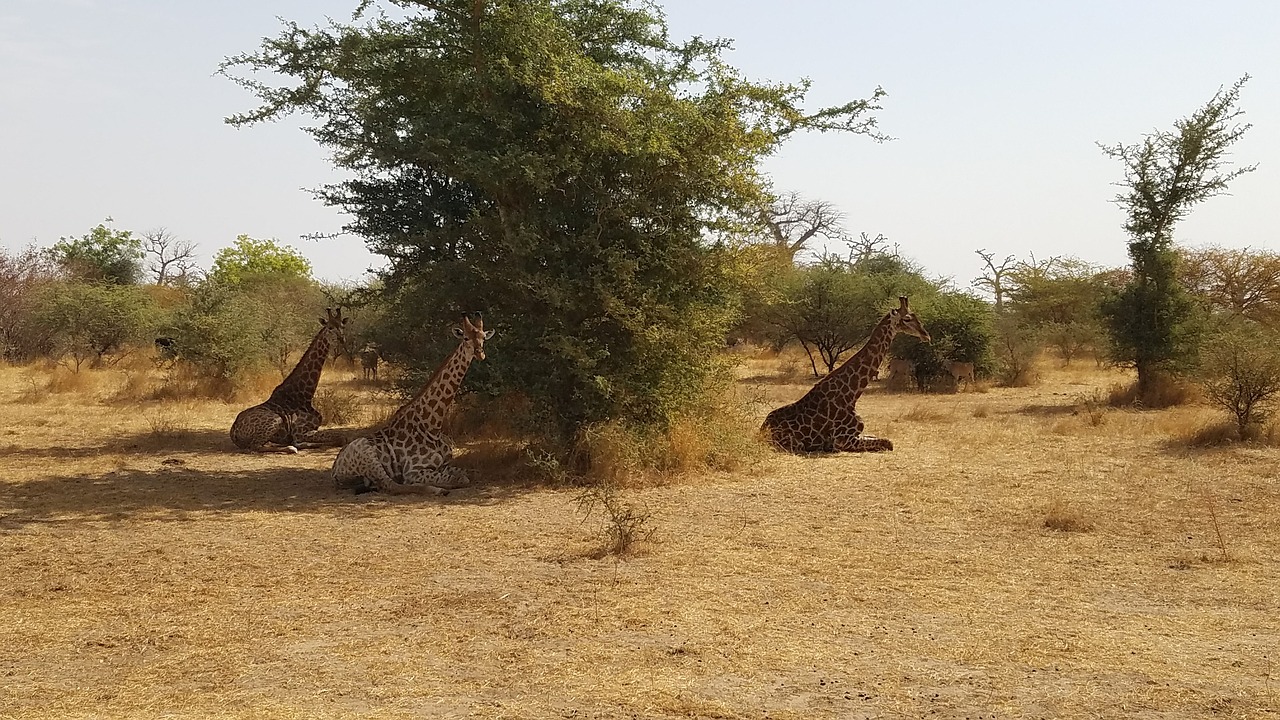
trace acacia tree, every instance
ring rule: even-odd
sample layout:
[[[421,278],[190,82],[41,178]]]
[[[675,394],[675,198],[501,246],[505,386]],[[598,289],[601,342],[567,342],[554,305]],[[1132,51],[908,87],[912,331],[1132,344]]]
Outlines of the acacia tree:
[[[1135,144],[1100,145],[1104,153],[1123,162],[1126,176],[1118,185],[1125,189],[1113,200],[1128,213],[1124,228],[1130,236],[1129,253],[1132,263],[1132,278],[1129,284],[1105,304],[1103,310],[1109,326],[1114,358],[1138,369],[1138,399],[1148,399],[1156,375],[1187,363],[1194,355],[1199,336],[1194,321],[1194,304],[1177,279],[1177,254],[1173,247],[1173,228],[1196,204],[1225,192],[1230,181],[1256,168],[1252,165],[1226,171],[1228,150],[1250,126],[1236,121],[1244,112],[1236,108],[1241,87],[1248,79],[1247,74],[1228,89],[1220,89],[1211,100],[1188,117],[1174,122],[1174,130],[1151,133]]]
[[[1184,285],[1206,305],[1210,311],[1230,319],[1246,319],[1261,323],[1273,324],[1280,315],[1280,254],[1267,250],[1257,250],[1250,248],[1225,248],[1212,246],[1185,250],[1181,253],[1180,278]]]
[[[49,248],[49,257],[72,279],[127,285],[135,284],[141,279],[143,251],[142,241],[129,230],[117,230],[108,226],[111,217],[79,238],[63,237]]]
[[[582,424],[609,419],[661,424],[700,399],[720,366],[716,358],[738,301],[724,247],[714,240],[756,224],[768,197],[759,162],[792,134],[809,129],[877,135],[874,113],[883,94],[810,113],[801,108],[809,85],[750,82],[722,59],[725,41],[672,42],[653,4],[618,0],[363,0],[350,23],[305,30],[292,22],[255,52],[229,58],[221,69],[259,97],[260,107],[228,119],[235,126],[271,121],[298,111],[317,120],[309,131],[353,177],[318,192],[354,218],[345,230],[365,237],[371,250],[390,259],[383,280],[394,331],[421,337],[411,360],[424,370],[437,364],[449,335],[443,326],[464,311],[484,310],[487,326],[499,330],[491,358],[467,378],[491,389],[516,389],[531,399],[548,426],[570,437]],[[262,80],[273,72],[289,79],[278,87]]]

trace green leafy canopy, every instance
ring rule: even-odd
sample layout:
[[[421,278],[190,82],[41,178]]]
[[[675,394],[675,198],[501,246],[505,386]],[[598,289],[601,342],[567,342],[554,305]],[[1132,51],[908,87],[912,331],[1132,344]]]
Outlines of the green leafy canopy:
[[[806,130],[854,132],[881,139],[873,114],[883,94],[810,113],[801,108],[809,82],[774,84],[749,81],[721,58],[729,42],[698,38],[673,43],[658,9],[650,3],[609,0],[394,0],[358,4],[351,23],[305,29],[291,22],[254,52],[228,58],[222,69],[261,100],[259,107],[228,119],[238,125],[274,120],[298,111],[317,120],[309,131],[352,179],[319,189],[319,197],[352,215],[347,230],[365,238],[371,250],[391,260],[383,281],[404,349],[425,369],[440,360],[444,346],[420,344],[416,338],[448,338],[442,326],[464,311],[485,311],[486,326],[500,329],[493,356],[472,379],[495,390],[517,390],[531,397],[554,427],[570,432],[587,423],[616,418],[641,423],[665,422],[695,401],[720,370],[715,354],[738,308],[729,249],[718,240],[753,222],[768,193],[758,164],[792,134]],[[289,79],[278,86],[263,80],[275,74]]]

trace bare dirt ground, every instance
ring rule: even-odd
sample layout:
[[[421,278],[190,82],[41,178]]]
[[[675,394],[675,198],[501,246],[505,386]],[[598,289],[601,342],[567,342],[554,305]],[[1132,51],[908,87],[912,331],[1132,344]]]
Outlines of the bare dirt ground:
[[[1214,413],[1198,406],[1157,412],[1081,412],[1076,398],[1122,378],[1091,368],[1048,372],[1038,387],[943,395],[870,393],[859,404],[871,432],[895,440],[892,454],[770,458],[749,470],[627,490],[627,500],[648,509],[655,534],[632,557],[598,559],[598,518],[582,519],[569,488],[478,478],[475,487],[441,497],[352,496],[335,492],[326,473],[337,450],[258,456],[235,453],[225,433],[240,406],[219,404],[117,404],[81,391],[32,399],[30,370],[0,368],[0,717],[951,718],[1254,718],[1280,715],[1280,564],[1280,450],[1255,446],[1193,451],[1178,439]],[[808,381],[783,382],[766,362],[745,371],[769,408],[800,396]]]

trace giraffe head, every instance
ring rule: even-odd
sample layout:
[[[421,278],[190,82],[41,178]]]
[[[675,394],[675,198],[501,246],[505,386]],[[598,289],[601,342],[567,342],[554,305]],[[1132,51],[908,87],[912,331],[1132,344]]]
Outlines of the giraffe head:
[[[472,357],[483,361],[486,357],[483,347],[485,341],[494,335],[494,330],[484,331],[483,326],[483,317],[477,312],[477,321],[473,324],[465,314],[463,318],[461,327],[454,327],[454,335],[470,345]]]
[[[907,296],[900,296],[900,306],[890,311],[892,328],[895,333],[906,333],[927,342],[931,341],[930,335],[921,324],[918,317],[910,310]]]
[[[349,321],[349,317],[343,317],[341,308],[325,308],[325,317],[320,319],[321,331],[326,337],[332,350],[341,354],[347,354],[345,339],[345,328]]]

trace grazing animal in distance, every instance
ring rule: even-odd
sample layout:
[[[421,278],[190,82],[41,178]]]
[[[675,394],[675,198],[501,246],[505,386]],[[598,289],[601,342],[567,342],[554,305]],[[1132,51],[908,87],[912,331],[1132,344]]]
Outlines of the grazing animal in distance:
[[[898,307],[891,310],[880,320],[861,349],[839,367],[818,382],[799,400],[769,413],[761,429],[776,448],[796,453],[844,451],[854,452],[892,450],[894,446],[890,440],[863,434],[864,423],[855,410],[855,404],[878,371],[896,334],[902,332],[929,342],[930,336],[910,309],[907,297],[902,296]]]
[[[452,441],[441,433],[447,413],[473,359],[485,360],[484,344],[495,332],[483,330],[483,318],[478,318],[474,325],[465,315],[460,326],[453,330],[461,342],[436,370],[416,396],[396,411],[384,427],[372,435],[358,438],[342,448],[334,462],[331,473],[336,487],[361,491],[377,490],[397,494],[432,492],[442,494],[471,483],[465,471],[452,465]]]
[[[368,343],[358,354],[363,374],[363,379],[367,381],[371,380],[376,382],[378,378],[378,370],[381,359],[380,347],[375,343]]]
[[[898,387],[904,386],[909,379],[913,376],[915,368],[915,364],[912,360],[904,358],[890,358],[889,363],[889,379],[892,384]]]
[[[321,414],[311,404],[331,346],[335,343],[345,345],[344,329],[349,319],[342,316],[341,308],[334,310],[326,308],[326,317],[320,320],[321,328],[288,376],[275,388],[267,401],[244,410],[237,416],[230,430],[231,439],[236,446],[244,450],[296,453],[300,444],[319,428],[323,421]]]
[[[946,361],[945,368],[952,377],[958,392],[960,381],[964,379],[967,390],[975,380],[975,364],[971,362],[966,362]]]

